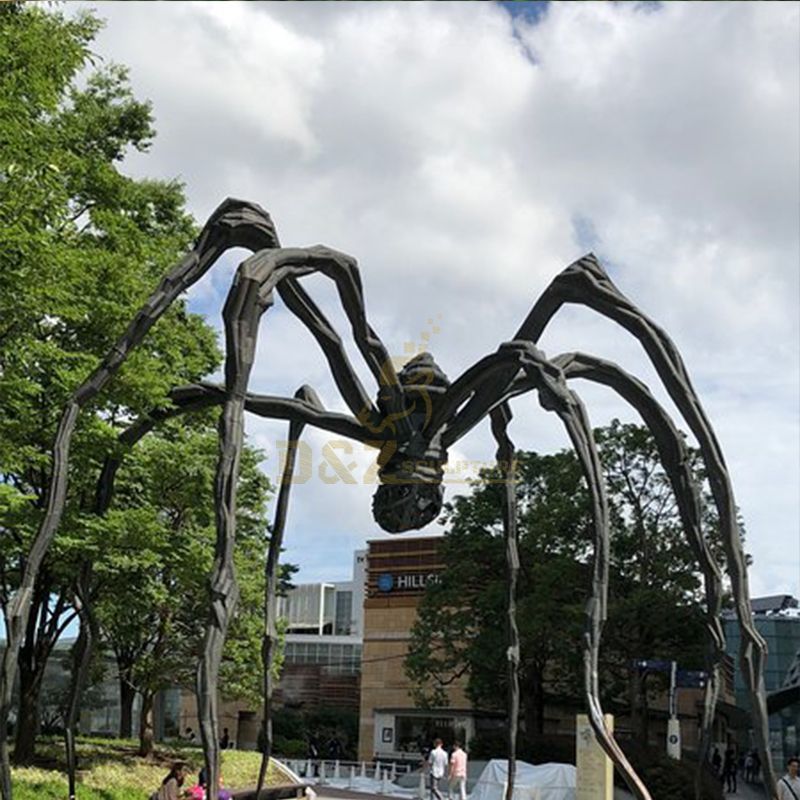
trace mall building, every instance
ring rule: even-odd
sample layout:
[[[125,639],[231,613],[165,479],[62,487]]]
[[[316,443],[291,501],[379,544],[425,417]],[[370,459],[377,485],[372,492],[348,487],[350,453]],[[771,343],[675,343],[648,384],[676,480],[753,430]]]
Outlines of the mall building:
[[[421,747],[430,744],[435,735],[450,741],[458,737],[463,743],[474,737],[480,719],[494,720],[496,715],[475,715],[465,694],[466,680],[457,681],[447,687],[447,706],[435,709],[416,709],[404,665],[418,606],[427,585],[437,580],[443,568],[439,553],[440,537],[396,538],[369,541],[367,553],[359,730],[359,758],[363,760],[418,758]]]
[[[466,694],[467,675],[446,686],[446,706],[427,710],[416,708],[404,666],[418,607],[427,585],[438,580],[444,566],[439,555],[440,537],[396,538],[369,541],[366,556],[366,588],[364,603],[360,714],[359,759],[417,759],[422,746],[429,745],[436,736],[450,742],[456,739],[468,744],[474,737],[506,729],[506,713],[502,710],[478,710],[473,708]],[[727,743],[745,723],[746,715],[734,705],[734,661],[728,656],[723,666],[723,678],[713,737],[716,742]],[[681,725],[681,738],[684,749],[694,751],[699,746],[704,694],[699,685],[679,689],[676,698],[676,711]],[[544,734],[553,736],[575,737],[575,715],[584,711],[582,700],[574,703],[547,703],[544,710]],[[665,692],[649,698],[649,745],[665,747],[668,722],[668,699]],[[631,719],[621,714],[615,721],[615,729],[619,737],[632,736]]]

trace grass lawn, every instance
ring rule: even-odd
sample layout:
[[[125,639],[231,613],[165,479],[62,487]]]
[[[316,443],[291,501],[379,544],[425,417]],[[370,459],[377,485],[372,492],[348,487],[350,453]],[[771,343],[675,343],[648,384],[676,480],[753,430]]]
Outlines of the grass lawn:
[[[78,743],[78,800],[145,800],[158,788],[173,760],[184,760],[190,765],[195,779],[204,760],[200,747],[179,745],[159,745],[151,758],[143,759],[136,755],[137,742],[132,740],[81,738]],[[41,739],[37,746],[37,763],[34,767],[12,769],[12,783],[15,800],[64,800],[68,797],[63,742],[58,739]],[[260,763],[260,753],[229,750],[222,755],[222,772],[225,786],[233,790],[256,785]],[[271,763],[266,782],[272,784],[287,783],[288,779],[276,765]]]

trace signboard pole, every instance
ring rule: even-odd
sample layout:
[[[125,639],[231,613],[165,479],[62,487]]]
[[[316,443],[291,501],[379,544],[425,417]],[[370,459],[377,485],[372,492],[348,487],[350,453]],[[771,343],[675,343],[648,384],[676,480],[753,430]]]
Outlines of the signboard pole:
[[[672,661],[670,672],[669,705],[669,716],[667,730],[667,755],[671,758],[676,759],[680,759],[681,755],[681,748],[680,725],[677,712],[677,691],[676,684],[677,662]]]

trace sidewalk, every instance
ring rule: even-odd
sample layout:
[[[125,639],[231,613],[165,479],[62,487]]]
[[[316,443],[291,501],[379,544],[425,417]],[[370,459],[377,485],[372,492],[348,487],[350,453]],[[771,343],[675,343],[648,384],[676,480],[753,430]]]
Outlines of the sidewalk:
[[[737,786],[737,792],[725,792],[725,798],[736,798],[739,800],[766,800],[767,795],[761,784],[752,784],[742,781],[738,781]]]

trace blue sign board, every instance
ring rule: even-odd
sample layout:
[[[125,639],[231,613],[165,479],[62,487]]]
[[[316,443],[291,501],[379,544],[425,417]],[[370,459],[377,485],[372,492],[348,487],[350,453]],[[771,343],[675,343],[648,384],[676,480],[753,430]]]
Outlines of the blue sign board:
[[[634,664],[638,669],[643,670],[670,672],[672,668],[672,661],[645,659],[635,660]]]
[[[697,670],[685,670],[679,669],[676,673],[676,682],[679,687],[686,688],[705,688],[708,676],[706,672]]]
[[[378,576],[377,581],[377,587],[379,591],[384,592],[390,592],[394,585],[394,579],[392,575],[387,573],[383,573]]]

